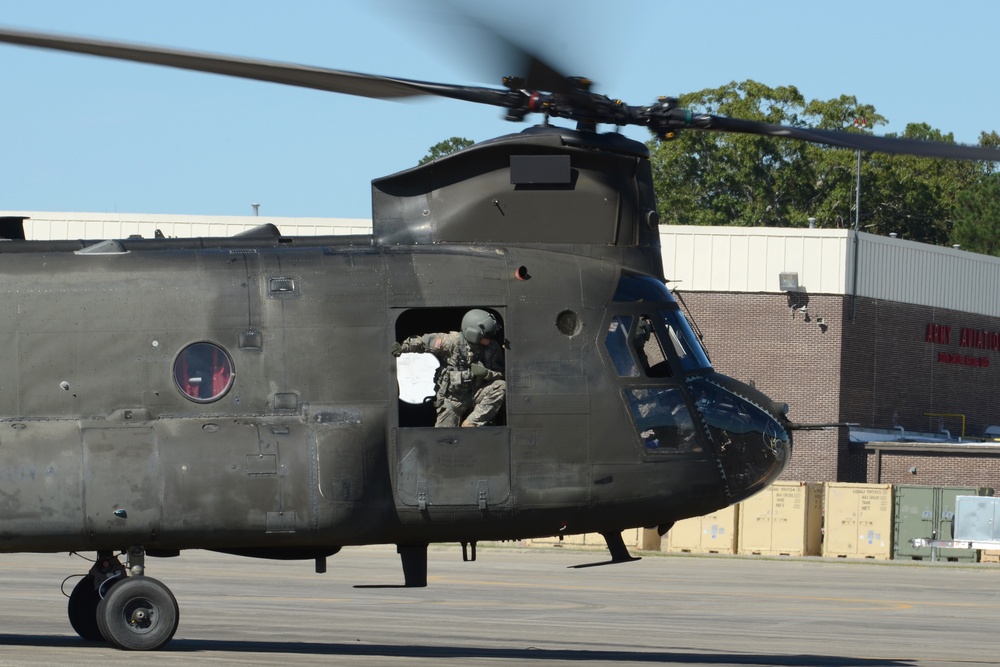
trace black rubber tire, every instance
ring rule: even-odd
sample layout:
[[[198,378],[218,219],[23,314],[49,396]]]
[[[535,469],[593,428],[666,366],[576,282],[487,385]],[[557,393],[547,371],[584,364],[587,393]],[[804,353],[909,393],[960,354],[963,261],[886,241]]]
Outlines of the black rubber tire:
[[[127,650],[155,650],[163,646],[173,637],[179,622],[179,610],[176,600],[170,590],[158,580],[144,576],[132,576],[116,583],[99,603],[96,618],[102,636],[115,647]]]
[[[68,614],[70,623],[76,633],[84,640],[98,642],[103,642],[104,638],[98,626],[97,617],[97,611],[101,598],[94,586],[95,580],[93,575],[86,575],[75,586],[69,598],[68,607]]]

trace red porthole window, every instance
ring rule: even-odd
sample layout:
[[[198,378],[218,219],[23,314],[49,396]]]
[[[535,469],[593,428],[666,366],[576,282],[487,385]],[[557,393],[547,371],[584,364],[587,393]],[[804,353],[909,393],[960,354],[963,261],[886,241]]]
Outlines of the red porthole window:
[[[203,403],[211,402],[219,399],[227,393],[234,380],[233,363],[228,353],[221,347],[213,343],[200,342],[189,345],[182,350],[174,362],[174,378],[176,386],[188,399]]]

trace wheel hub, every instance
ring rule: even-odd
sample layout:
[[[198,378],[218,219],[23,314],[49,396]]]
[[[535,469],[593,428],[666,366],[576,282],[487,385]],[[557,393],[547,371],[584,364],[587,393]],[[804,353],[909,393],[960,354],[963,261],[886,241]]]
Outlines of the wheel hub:
[[[155,612],[151,604],[148,600],[134,600],[125,606],[123,615],[129,628],[136,632],[143,633],[148,631],[155,624]]]

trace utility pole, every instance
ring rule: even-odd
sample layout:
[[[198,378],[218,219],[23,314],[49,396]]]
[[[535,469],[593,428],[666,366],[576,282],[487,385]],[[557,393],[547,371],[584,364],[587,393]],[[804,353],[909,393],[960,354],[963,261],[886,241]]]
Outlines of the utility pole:
[[[859,256],[860,198],[861,176],[861,150],[857,149],[856,155],[855,217],[854,234],[854,259],[851,314],[850,319],[855,321],[856,315],[857,287],[859,264]],[[855,128],[861,129],[865,128],[867,124],[866,119],[862,117],[857,117],[854,121]]]

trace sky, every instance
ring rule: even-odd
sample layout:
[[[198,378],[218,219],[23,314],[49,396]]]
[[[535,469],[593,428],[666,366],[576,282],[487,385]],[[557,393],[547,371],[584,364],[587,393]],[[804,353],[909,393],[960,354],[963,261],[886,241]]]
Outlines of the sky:
[[[213,215],[250,215],[256,202],[262,216],[371,218],[371,180],[414,166],[433,145],[454,135],[478,141],[521,130],[542,118],[530,115],[526,124],[507,123],[497,108],[437,98],[405,103],[376,100],[91,57],[0,44],[0,210]],[[483,0],[461,3],[484,24],[507,30],[570,74],[592,78],[597,91],[634,105],[752,78],[770,86],[795,85],[808,100],[854,95],[890,120],[878,133],[901,132],[909,122],[925,122],[965,143],[976,143],[981,131],[1000,130],[1000,89],[993,76],[1000,3],[990,0],[926,1],[717,0],[711,3],[669,0]],[[427,0],[176,0],[158,2],[129,0],[37,0],[0,5],[0,26],[251,57],[432,82],[495,86],[506,71],[450,18],[449,4]],[[650,137],[641,127],[623,131],[639,141]]]

